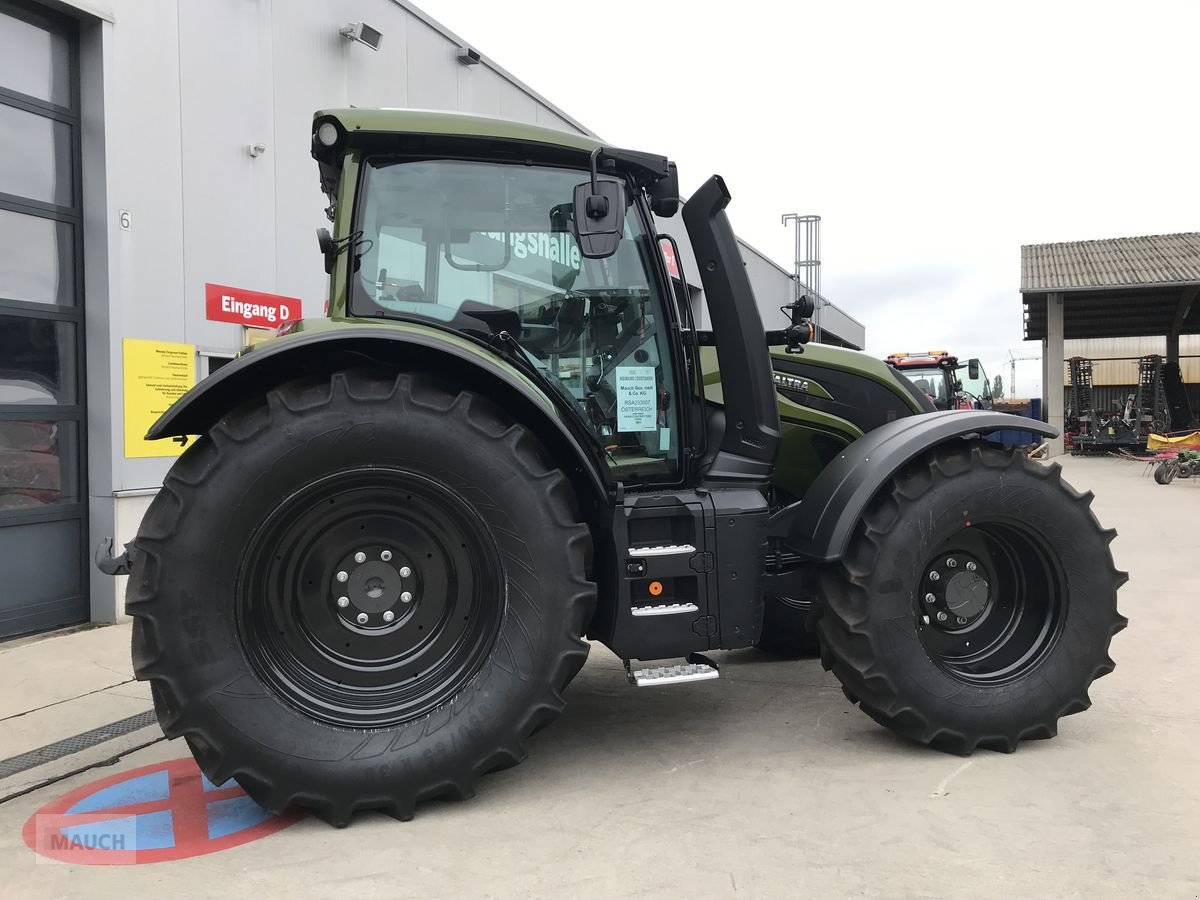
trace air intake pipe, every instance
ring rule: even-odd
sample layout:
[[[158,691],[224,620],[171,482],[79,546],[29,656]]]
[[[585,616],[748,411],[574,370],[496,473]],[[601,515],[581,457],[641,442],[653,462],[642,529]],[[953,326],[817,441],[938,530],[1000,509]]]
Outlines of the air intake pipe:
[[[724,403],[724,429],[717,452],[704,476],[706,481],[734,483],[769,482],[780,443],[780,423],[772,371],[761,318],[732,227],[724,211],[731,197],[721,177],[713,175],[685,203],[682,215],[698,264],[715,336]]]

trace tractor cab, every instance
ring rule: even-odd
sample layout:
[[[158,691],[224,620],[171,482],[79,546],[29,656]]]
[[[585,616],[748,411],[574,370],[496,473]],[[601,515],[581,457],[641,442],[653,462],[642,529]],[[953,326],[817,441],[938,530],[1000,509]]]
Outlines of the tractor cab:
[[[991,386],[980,361],[974,357],[963,364],[947,350],[931,350],[924,353],[899,352],[889,355],[885,361],[911,381],[918,390],[925,394],[938,410],[952,410],[991,409],[993,404]]]

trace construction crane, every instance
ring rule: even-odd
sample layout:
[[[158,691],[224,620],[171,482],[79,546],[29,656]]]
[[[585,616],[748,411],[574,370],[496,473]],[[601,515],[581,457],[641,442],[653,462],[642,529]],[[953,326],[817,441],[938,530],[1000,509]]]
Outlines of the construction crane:
[[[1015,356],[1013,351],[1008,349],[1010,368],[1009,393],[1009,399],[1016,399],[1015,380],[1016,362],[1021,361],[1036,360],[1040,360],[1041,356]]]

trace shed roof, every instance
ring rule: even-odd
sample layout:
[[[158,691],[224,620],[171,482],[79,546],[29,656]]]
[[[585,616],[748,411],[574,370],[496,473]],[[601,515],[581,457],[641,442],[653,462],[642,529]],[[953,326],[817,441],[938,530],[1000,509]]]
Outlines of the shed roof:
[[[1200,332],[1200,305],[1191,302],[1200,283],[1200,232],[1056,243],[1026,245],[1021,248],[1021,290],[1025,310],[1025,339],[1040,339],[1046,336],[1046,306],[1050,293],[1063,294],[1065,335],[1066,339],[1117,336],[1149,336],[1166,334],[1179,314],[1183,314],[1181,333]]]
[[[1021,293],[1025,293],[1139,285],[1176,285],[1200,283],[1200,232],[1183,233],[1057,243],[1022,245]]]

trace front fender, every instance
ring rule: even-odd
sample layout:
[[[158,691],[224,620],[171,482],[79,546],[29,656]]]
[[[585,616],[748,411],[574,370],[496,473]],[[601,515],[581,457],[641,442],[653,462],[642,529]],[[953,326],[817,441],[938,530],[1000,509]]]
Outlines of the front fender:
[[[770,535],[782,538],[788,548],[814,561],[829,562],[839,559],[845,551],[855,527],[871,499],[904,465],[934,447],[953,439],[974,436],[1007,429],[1035,432],[1049,438],[1059,435],[1056,428],[1029,418],[988,411],[940,411],[898,419],[874,429],[852,443],[819,474],[802,499],[776,512],[771,519]]]
[[[272,340],[237,358],[184,394],[157,420],[146,435],[148,440],[205,433],[233,408],[289,380],[355,366],[370,365],[440,374],[449,383],[487,395],[537,435],[570,480],[600,501],[608,496],[604,478],[550,401],[527,378],[502,359],[456,335],[446,335],[422,326],[364,325],[315,328]]]

